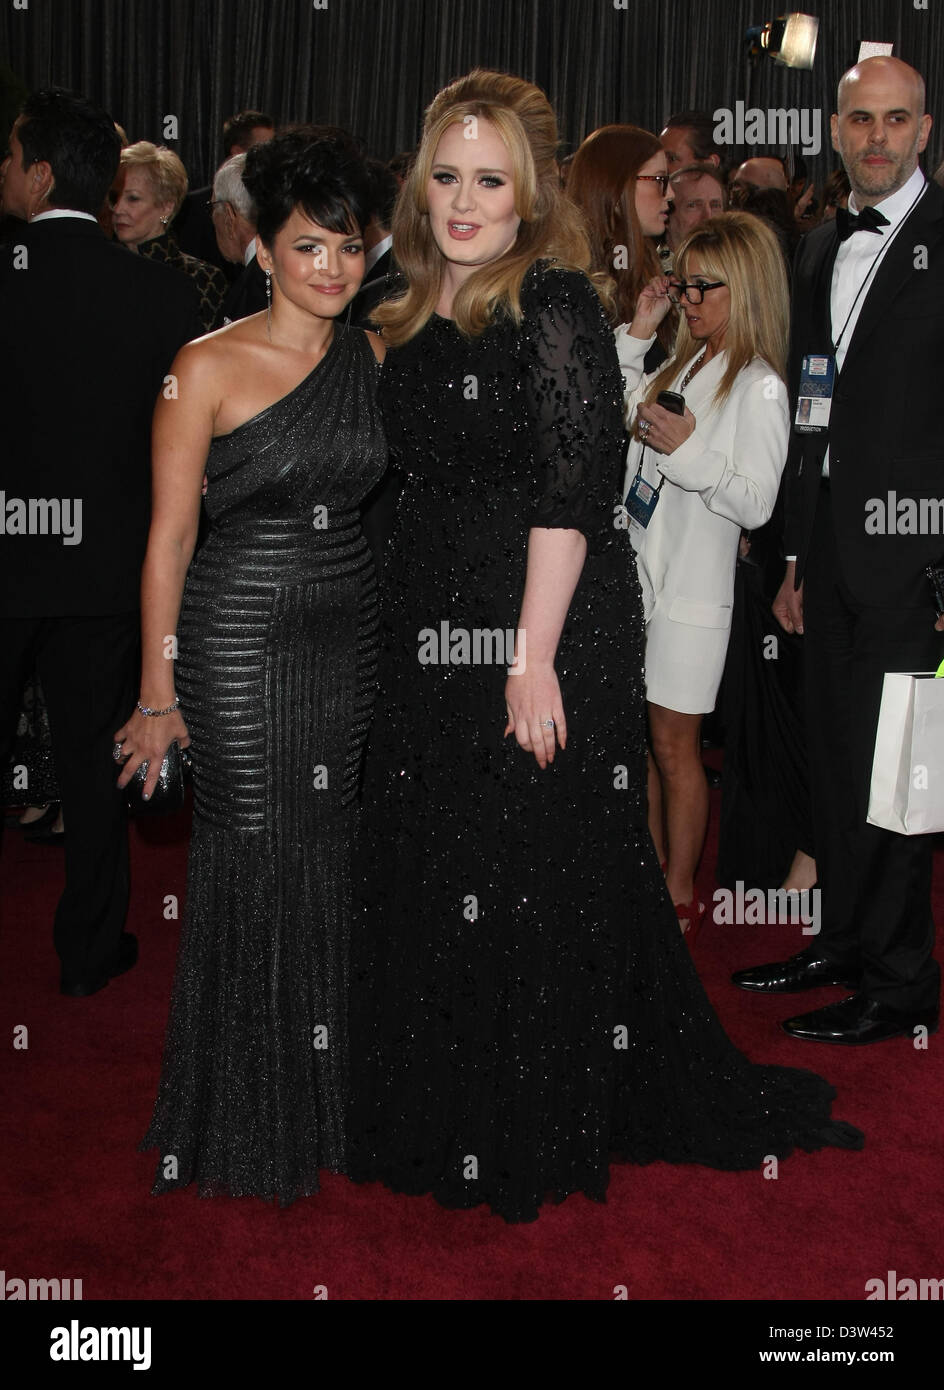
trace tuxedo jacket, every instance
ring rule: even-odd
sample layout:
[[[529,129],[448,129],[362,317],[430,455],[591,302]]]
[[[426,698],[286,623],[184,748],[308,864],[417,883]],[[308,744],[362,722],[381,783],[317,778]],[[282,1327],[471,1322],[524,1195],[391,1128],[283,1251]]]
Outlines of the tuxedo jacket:
[[[350,322],[354,326],[377,331],[369,321],[370,315],[377,306],[392,293],[397,286],[399,270],[393,258],[391,248],[386,251],[372,267],[351,304]]]
[[[827,448],[839,572],[852,596],[863,605],[899,607],[928,605],[931,592],[923,569],[944,556],[944,191],[931,182],[901,227],[868,286],[835,387],[828,434],[792,435],[786,471],[785,554],[797,556],[796,581],[802,581],[808,555],[824,457]],[[839,239],[833,222],[806,235],[795,260],[788,382],[793,420],[803,355],[831,352],[832,335],[843,327],[830,322],[831,280]]]
[[[229,281],[233,280],[236,270],[225,258],[219,248],[211,212],[208,203],[212,196],[212,187],[207,187],[193,190],[186,195],[173,223],[175,237],[181,250],[222,270]]]
[[[136,610],[150,510],[150,434],[153,409],[179,346],[201,333],[198,295],[190,278],[109,241],[96,223],[69,217],[31,224],[4,244],[0,257],[0,493],[0,617],[100,616]],[[25,535],[16,516],[29,518]]]
[[[217,326],[222,326],[227,322],[235,322],[267,308],[267,301],[265,275],[258,262],[257,257],[253,257],[249,264],[245,266],[229,289],[220,307]]]

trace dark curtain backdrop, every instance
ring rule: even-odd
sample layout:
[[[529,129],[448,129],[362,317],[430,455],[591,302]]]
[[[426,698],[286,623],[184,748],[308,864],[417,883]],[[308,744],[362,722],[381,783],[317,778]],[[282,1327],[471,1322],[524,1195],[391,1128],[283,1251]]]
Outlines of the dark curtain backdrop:
[[[839,75],[856,60],[860,39],[893,41],[896,53],[925,73],[935,125],[925,165],[930,172],[944,152],[944,3],[940,0],[802,0],[803,10],[822,19],[815,69],[807,73],[780,68],[766,58],[751,76],[742,37],[747,27],[786,12],[771,0],[629,0],[622,10],[611,0],[0,0],[0,81],[6,65],[29,89],[49,82],[78,89],[110,110],[134,139],[168,143],[180,153],[195,185],[206,183],[221,158],[220,130],[223,117],[245,106],[260,108],[280,119],[311,119],[339,124],[361,134],[372,152],[384,158],[416,144],[423,109],[442,84],[479,64],[525,76],[545,88],[558,114],[562,139],[570,149],[599,124],[627,120],[658,131],[671,111],[693,106],[714,110],[750,98],[757,106],[818,108],[823,114],[823,151],[810,170],[821,180],[834,164],[827,131]],[[179,119],[178,139],[165,138],[165,116]]]

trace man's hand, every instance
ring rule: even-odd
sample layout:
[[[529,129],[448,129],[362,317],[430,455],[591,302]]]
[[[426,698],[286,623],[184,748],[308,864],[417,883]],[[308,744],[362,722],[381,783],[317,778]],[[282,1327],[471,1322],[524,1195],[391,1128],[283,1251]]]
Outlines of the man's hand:
[[[802,582],[798,590],[794,588],[796,562],[791,560],[787,562],[784,580],[772,605],[772,611],[783,629],[788,633],[803,634],[803,589]]]
[[[940,632],[944,631],[944,615],[940,615],[937,619],[935,623],[935,630]]]

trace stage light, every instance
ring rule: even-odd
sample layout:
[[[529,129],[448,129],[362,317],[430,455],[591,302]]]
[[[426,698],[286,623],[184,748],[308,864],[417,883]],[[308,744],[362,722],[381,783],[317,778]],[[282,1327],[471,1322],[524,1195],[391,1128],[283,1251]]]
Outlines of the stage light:
[[[793,12],[748,31],[750,37],[758,35],[759,47],[778,63],[793,68],[812,69],[814,60],[819,24],[819,19],[813,16]]]

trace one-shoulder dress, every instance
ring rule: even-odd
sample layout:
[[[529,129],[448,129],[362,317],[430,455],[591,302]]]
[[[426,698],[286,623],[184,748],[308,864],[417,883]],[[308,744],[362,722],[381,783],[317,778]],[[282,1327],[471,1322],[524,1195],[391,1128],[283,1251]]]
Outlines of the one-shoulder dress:
[[[160,1148],[154,1192],[197,1183],[200,1194],[253,1194],[285,1203],[318,1190],[318,1168],[339,1171],[344,1166],[348,1051],[346,1025],[352,865],[360,767],[375,691],[377,612],[373,561],[360,527],[359,504],[384,472],[386,453],[376,399],[378,364],[364,331],[339,325],[323,359],[292,392],[227,435],[214,439],[207,460],[209,534],[188,572],[179,623],[176,683],[194,757],[194,809],[186,904],[158,1095],[143,1148]]]

